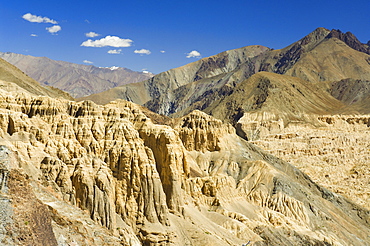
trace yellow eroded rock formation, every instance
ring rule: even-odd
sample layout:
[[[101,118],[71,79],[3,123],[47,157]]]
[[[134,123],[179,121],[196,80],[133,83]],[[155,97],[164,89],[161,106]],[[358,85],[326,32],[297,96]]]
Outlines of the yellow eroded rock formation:
[[[81,245],[240,245],[251,242],[255,245],[348,245],[363,245],[370,240],[369,211],[316,184],[305,174],[291,165],[265,152],[236,135],[234,128],[200,111],[195,111],[166,125],[156,125],[145,115],[141,107],[121,99],[101,107],[89,101],[77,102],[1,91],[0,108],[0,145],[6,145],[16,156],[20,168],[29,175],[33,190],[40,201],[47,205],[52,214],[52,226],[58,244],[75,242]],[[92,236],[95,229],[97,236]]]

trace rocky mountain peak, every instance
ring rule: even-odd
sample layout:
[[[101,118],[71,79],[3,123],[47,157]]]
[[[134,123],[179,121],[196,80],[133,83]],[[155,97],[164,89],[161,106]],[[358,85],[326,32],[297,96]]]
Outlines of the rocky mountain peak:
[[[331,30],[327,37],[328,38],[336,38],[344,42],[345,43],[350,47],[358,51],[368,54],[370,54],[370,49],[369,44],[364,44],[359,41],[355,35],[350,32],[343,33],[341,30],[337,29],[332,29],[334,30]]]
[[[285,48],[281,50],[277,56],[278,60],[276,62],[274,66],[271,70],[276,73],[283,74],[293,66],[301,57],[305,52],[309,52],[311,50],[321,42],[328,35],[330,31],[324,28],[318,28],[298,41]],[[268,66],[267,69],[261,69],[269,72]]]
[[[305,37],[298,41],[299,44],[300,42],[300,45],[306,45],[310,43],[320,41],[326,37],[330,32],[328,29],[321,27],[319,27],[309,34],[305,36]]]

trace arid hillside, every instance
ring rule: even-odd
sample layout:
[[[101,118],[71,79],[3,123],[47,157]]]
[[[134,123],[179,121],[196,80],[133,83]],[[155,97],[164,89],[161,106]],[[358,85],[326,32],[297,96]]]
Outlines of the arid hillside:
[[[20,70],[16,67],[12,65],[4,60],[0,58],[0,84],[2,90],[14,92],[15,91],[25,91],[37,95],[41,95],[55,97],[60,97],[68,99],[72,99],[72,97],[67,93],[55,88],[48,86],[45,87],[40,85],[39,83],[25,74]]]
[[[324,28],[318,28],[298,41],[282,49],[274,50],[261,46],[251,46],[225,52],[198,61],[179,68],[173,69],[155,76],[149,80],[120,87],[84,98],[103,104],[115,99],[119,98],[134,102],[147,107],[154,112],[175,117],[180,117],[187,114],[196,109],[209,112],[208,106],[213,108],[212,112],[216,112],[215,105],[234,92],[238,85],[253,75],[262,71],[289,76],[287,80],[291,77],[295,77],[310,83],[317,93],[329,96],[328,100],[333,100],[326,91],[330,90],[330,84],[349,79],[365,82],[370,80],[370,63],[369,46],[358,41],[354,35],[348,32],[344,33],[338,30],[328,30]],[[352,107],[349,111],[357,110]],[[332,96],[337,92],[333,91]],[[234,107],[233,111],[238,110]]]
[[[46,57],[36,57],[8,52],[4,53],[0,51],[0,57],[10,63],[16,66],[26,74],[43,85],[52,86],[67,92],[75,98],[86,96],[88,95],[105,91],[114,87],[130,83],[139,82],[151,78],[153,75],[149,73],[137,72],[124,68],[118,67],[102,68],[90,65],[85,65],[53,60]]]
[[[116,99],[124,99],[142,105],[152,104],[152,107],[147,107],[155,112],[162,114],[169,115],[177,111],[172,106],[180,97],[176,92],[178,89],[194,82],[206,80],[207,81],[211,78],[216,78],[211,80],[209,86],[206,86],[195,93],[203,93],[208,90],[213,88],[222,87],[228,80],[219,80],[227,74],[235,70],[242,64],[249,62],[255,57],[270,49],[257,45],[255,46],[250,46],[224,52],[217,55],[202,59],[198,61],[159,74],[148,80],[138,83],[133,83],[128,85],[117,87],[107,91],[79,99],[82,100],[91,100],[100,104],[105,104]],[[248,71],[246,75],[249,76],[255,71]]]

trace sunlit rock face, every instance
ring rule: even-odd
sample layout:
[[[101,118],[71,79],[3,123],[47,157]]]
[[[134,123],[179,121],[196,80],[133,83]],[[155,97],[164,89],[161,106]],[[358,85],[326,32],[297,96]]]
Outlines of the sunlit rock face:
[[[278,131],[268,131],[259,139],[252,142],[272,154],[289,162],[309,175],[314,181],[335,192],[369,209],[370,197],[368,184],[369,173],[368,169],[369,165],[368,147],[369,137],[369,115],[323,115],[317,117],[317,122],[322,124],[315,126],[300,123],[292,124]]]
[[[316,184],[305,174],[291,165],[265,152],[237,135],[234,127],[199,111],[195,111],[181,118],[175,119],[167,125],[156,125],[145,115],[140,106],[120,99],[102,107],[89,101],[79,102],[4,92],[0,102],[0,130],[1,144],[6,146],[13,153],[17,164],[14,168],[27,174],[36,199],[44,205],[50,213],[53,242],[106,245],[240,245],[250,241],[257,245],[283,244],[288,245],[346,244],[363,245],[369,234],[369,211]],[[330,119],[322,117],[320,121],[326,124]],[[13,211],[19,209],[15,204],[11,204]]]

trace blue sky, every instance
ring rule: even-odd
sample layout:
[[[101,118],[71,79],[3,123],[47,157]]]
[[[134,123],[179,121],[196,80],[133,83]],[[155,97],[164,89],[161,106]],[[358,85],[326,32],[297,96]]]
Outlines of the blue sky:
[[[90,64],[103,67],[117,66],[124,67],[137,71],[147,70],[154,73],[158,73],[228,50],[256,44],[276,49],[282,48],[303,37],[318,27],[324,27],[330,29],[339,29],[345,32],[350,31],[365,43],[370,39],[370,0],[344,1],[340,0],[304,1],[230,0],[226,1],[192,0],[185,1],[163,0],[102,1],[84,0],[73,1],[33,0],[0,1],[0,51],[17,53],[35,56],[45,56],[55,60],[60,60],[82,64]]]

